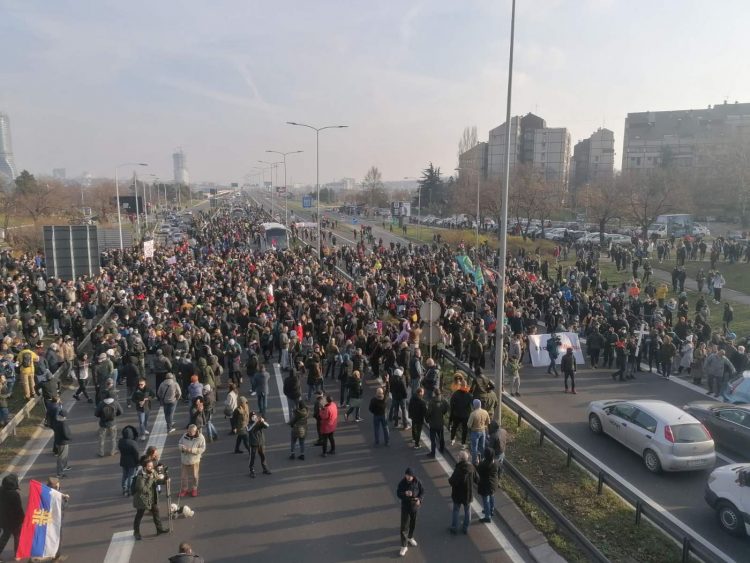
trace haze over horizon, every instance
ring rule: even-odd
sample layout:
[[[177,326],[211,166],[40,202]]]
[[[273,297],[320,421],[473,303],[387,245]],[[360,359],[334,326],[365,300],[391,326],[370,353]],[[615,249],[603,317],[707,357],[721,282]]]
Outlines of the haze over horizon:
[[[295,2],[280,6],[251,2],[94,2],[66,1],[51,3],[5,2],[0,5],[0,110],[10,116],[16,166],[40,175],[62,166],[73,177],[84,171],[111,177],[117,164],[130,161],[149,162],[149,173],[172,179],[171,152],[181,146],[187,155],[191,181],[239,182],[261,160],[275,160],[265,150],[306,151],[288,158],[288,183],[315,183],[315,136],[312,131],[284,124],[291,120],[315,125],[346,124],[349,129],[322,132],[320,139],[321,183],[344,177],[362,179],[370,165],[378,166],[386,181],[417,175],[431,161],[449,175],[457,163],[457,143],[465,126],[477,125],[480,141],[505,118],[510,0],[383,2]],[[512,114],[536,113],[552,127],[569,127],[573,144],[604,126],[616,132],[616,169],[620,165],[623,125],[627,112],[702,108],[725,101],[750,101],[750,74],[742,54],[750,3],[729,0],[709,10],[698,0],[637,5],[611,0],[583,0],[572,5],[560,0],[520,0],[518,6]]]

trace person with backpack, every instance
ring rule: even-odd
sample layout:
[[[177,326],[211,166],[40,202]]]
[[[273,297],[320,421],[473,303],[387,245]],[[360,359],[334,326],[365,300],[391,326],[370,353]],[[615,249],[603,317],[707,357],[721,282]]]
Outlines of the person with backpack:
[[[283,379],[283,392],[288,402],[289,412],[293,412],[301,398],[302,393],[298,374],[296,369],[292,366],[290,366],[288,375]],[[300,362],[298,367],[302,367],[302,363]]]
[[[105,457],[105,455],[115,456],[116,452],[116,437],[117,431],[116,418],[122,414],[122,408],[109,391],[102,391],[102,400],[96,408],[94,415],[99,418],[98,439],[98,457]]]
[[[16,359],[23,388],[25,400],[30,400],[34,394],[35,382],[34,378],[35,372],[35,365],[39,360],[39,356],[27,345],[18,353]]]
[[[438,389],[428,404],[426,417],[426,421],[429,427],[430,432],[431,450],[427,457],[436,457],[436,449],[439,448],[440,453],[443,453],[445,447],[444,428],[444,418],[449,408],[448,402],[443,399]]]
[[[425,363],[427,369],[426,370],[422,383],[425,390],[425,400],[430,401],[433,397],[440,389],[440,376],[438,368],[432,358],[428,358]]]
[[[547,341],[546,346],[550,362],[547,369],[547,375],[554,371],[555,378],[559,376],[559,372],[557,371],[556,362],[559,355],[559,350],[561,343],[559,336],[555,334],[552,334]]]
[[[120,439],[117,446],[120,454],[120,466],[122,470],[121,488],[123,496],[130,496],[133,482],[139,463],[140,455],[137,442],[138,433],[134,426],[128,425],[123,428]]]
[[[501,475],[503,470],[503,463],[505,456],[505,451],[507,439],[507,431],[500,427],[499,423],[494,419],[489,426],[486,444],[487,448],[491,450],[497,465],[498,475]]]
[[[164,381],[157,390],[157,397],[163,406],[165,419],[169,434],[175,430],[173,419],[174,412],[178,403],[182,396],[182,392],[178,383],[176,382],[174,374],[168,373]]]

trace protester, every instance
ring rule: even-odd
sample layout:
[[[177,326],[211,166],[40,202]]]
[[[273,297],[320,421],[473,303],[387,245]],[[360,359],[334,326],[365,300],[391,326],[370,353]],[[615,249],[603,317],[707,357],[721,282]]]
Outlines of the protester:
[[[338,419],[338,410],[336,404],[331,395],[327,395],[325,399],[326,403],[320,413],[322,445],[323,449],[321,456],[325,458],[328,454],[335,455],[336,448],[334,435],[337,427]],[[330,442],[330,451],[327,449]]]
[[[179,496],[184,497],[189,494],[193,497],[198,496],[198,489],[201,458],[206,448],[206,442],[204,437],[198,432],[198,428],[193,424],[188,426],[187,431],[180,439],[178,443],[178,447],[181,455],[181,483]]]
[[[459,510],[463,508],[464,516],[462,530],[464,534],[468,533],[468,529],[471,519],[471,504],[473,500],[474,490],[475,485],[478,481],[478,477],[474,466],[469,460],[469,453],[463,450],[458,453],[458,462],[454,470],[449,479],[449,483],[451,487],[451,497],[453,504],[450,532],[456,535],[458,528],[458,520]]]
[[[118,443],[118,449],[120,453],[120,466],[122,470],[121,488],[123,496],[130,496],[131,486],[137,470],[139,466],[140,455],[137,443],[138,435],[137,431],[133,425],[127,425],[122,430],[121,437]]]
[[[58,479],[65,477],[65,473],[72,469],[69,464],[69,446],[72,440],[72,434],[67,419],[67,415],[64,410],[60,410],[57,414],[55,422],[53,424],[55,454],[57,458],[56,466],[57,470],[56,474]]]
[[[249,439],[251,448],[249,468],[251,478],[255,478],[255,473],[254,466],[256,454],[259,456],[263,474],[270,475],[271,473],[266,463],[265,446],[265,429],[269,427],[268,423],[258,414],[251,412],[250,416]]]
[[[297,405],[292,413],[290,417],[289,424],[291,427],[291,453],[289,459],[295,459],[295,444],[299,444],[299,453],[296,458],[300,460],[305,460],[305,440],[307,432],[307,427],[309,412],[304,400],[299,400]]]
[[[436,448],[442,454],[445,448],[444,425],[444,418],[449,409],[449,405],[443,398],[439,390],[436,390],[428,404],[426,416],[426,421],[429,427],[430,441],[430,451],[427,455],[434,458],[436,455]]]
[[[116,418],[122,415],[122,409],[119,403],[112,397],[110,391],[102,391],[101,400],[96,409],[94,415],[99,418],[99,424],[98,435],[99,439],[98,450],[99,457],[103,457],[106,455],[114,456],[116,452],[117,429]]]
[[[401,502],[401,517],[400,530],[401,548],[399,552],[399,556],[405,556],[409,546],[416,547],[418,544],[414,537],[417,515],[423,501],[424,495],[424,489],[421,482],[413,473],[412,468],[407,468],[401,481],[399,482],[396,493]]]
[[[140,525],[145,512],[150,512],[152,516],[156,529],[156,536],[170,532],[169,528],[165,528],[162,524],[159,511],[157,485],[165,481],[158,477],[154,469],[154,461],[144,457],[141,462],[142,470],[134,480],[133,489],[133,505],[136,511],[133,527],[134,531],[134,536],[136,540],[141,540]]]
[[[2,535],[0,535],[0,557],[11,536],[13,537],[14,543],[14,554],[18,551],[21,529],[25,515],[19,490],[19,482],[16,474],[12,473],[5,476],[0,487],[0,529],[2,529]]]
[[[476,468],[478,477],[477,493],[482,497],[483,509],[484,516],[481,521],[487,523],[491,522],[494,513],[495,503],[494,495],[498,486],[499,476],[499,470],[497,462],[495,460],[494,450],[488,447],[484,451],[482,459]]]
[[[375,446],[378,446],[380,442],[381,429],[385,445],[388,446],[390,441],[390,436],[386,414],[386,408],[387,402],[385,396],[384,388],[380,387],[376,389],[375,396],[370,400],[369,411],[373,416],[374,442]]]

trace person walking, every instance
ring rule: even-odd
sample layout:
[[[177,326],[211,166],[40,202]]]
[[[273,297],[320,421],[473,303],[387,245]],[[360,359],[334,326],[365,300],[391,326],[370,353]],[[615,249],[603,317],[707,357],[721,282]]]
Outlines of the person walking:
[[[224,414],[225,418],[229,418],[231,427],[230,434],[234,434],[236,429],[235,425],[234,412],[238,404],[239,397],[234,382],[229,381],[227,385],[228,391],[224,403]]]
[[[349,417],[354,413],[355,422],[362,422],[363,418],[360,418],[360,412],[363,389],[363,385],[361,379],[361,374],[359,370],[354,370],[348,382],[348,391],[349,395],[348,407],[345,414],[345,421],[348,421]]]
[[[321,456],[325,458],[328,454],[335,455],[335,443],[334,434],[337,427],[338,419],[338,408],[335,402],[330,395],[326,395],[326,403],[320,413],[322,445],[323,450]],[[330,441],[330,452],[327,448]]]
[[[67,415],[64,410],[60,410],[57,414],[56,418],[53,424],[54,438],[54,444],[55,454],[57,458],[56,467],[57,471],[56,474],[58,478],[64,478],[66,472],[71,470],[69,463],[69,446],[72,440],[72,436],[70,427],[67,421]]]
[[[461,430],[461,445],[464,449],[466,446],[468,430],[468,420],[471,413],[472,401],[472,395],[465,383],[465,377],[457,378],[460,383],[455,388],[450,399],[450,414],[449,418],[450,430],[450,441],[451,445],[455,444],[457,434],[459,429]]]
[[[397,367],[389,378],[389,387],[391,395],[391,404],[389,414],[389,420],[393,422],[394,428],[398,428],[399,418],[399,413],[403,421],[403,426],[404,430],[409,429],[409,421],[407,415],[406,400],[408,396],[407,388],[403,378],[403,370]]]
[[[206,448],[206,442],[204,436],[198,432],[198,427],[192,424],[188,426],[187,431],[180,439],[178,443],[178,447],[181,455],[181,488],[179,496],[184,497],[189,494],[193,497],[198,497],[198,488],[201,458]]]
[[[182,392],[180,387],[172,373],[167,373],[164,380],[157,390],[157,397],[163,407],[166,424],[169,434],[175,430],[173,418],[176,406],[182,396]]]
[[[73,374],[74,372],[78,384],[78,388],[72,397],[77,401],[80,400],[80,396],[82,395],[87,399],[88,403],[93,403],[93,399],[88,394],[87,387],[90,376],[90,365],[88,353],[83,353],[75,359],[73,366]]]
[[[3,427],[8,424],[10,417],[9,418],[8,400],[12,395],[12,388],[8,385],[5,374],[0,374],[0,427]]]
[[[386,414],[386,410],[387,402],[385,398],[385,393],[383,387],[377,387],[375,396],[371,400],[369,406],[369,411],[373,416],[374,441],[375,446],[379,446],[381,429],[383,436],[385,445],[389,446],[390,436]]]
[[[559,376],[556,365],[557,359],[559,355],[559,351],[561,343],[559,336],[555,334],[552,334],[547,341],[546,347],[548,354],[550,362],[547,369],[547,375],[554,371],[555,378]]]
[[[150,434],[147,428],[151,407],[151,402],[156,396],[152,390],[148,387],[145,378],[140,378],[136,388],[129,400],[136,406],[136,411],[139,423],[140,433],[140,437],[142,441],[146,441],[146,436]]]
[[[253,376],[252,384],[253,388],[257,394],[258,410],[261,416],[265,416],[267,408],[267,399],[269,391],[269,383],[270,375],[265,366],[259,366],[259,368]]]
[[[411,431],[414,444],[414,449],[419,449],[422,431],[427,414],[427,404],[424,399],[424,389],[420,387],[412,395],[408,405],[408,414],[411,420],[412,426]]]
[[[564,384],[565,388],[563,392],[568,393],[568,381],[570,378],[571,386],[571,393],[576,395],[575,384],[575,374],[577,370],[576,360],[573,353],[573,349],[569,346],[561,361],[561,367],[564,377]]]
[[[520,376],[520,372],[522,365],[520,360],[516,358],[511,358],[508,362],[508,373],[511,380],[511,396],[521,397],[520,390],[520,384],[521,380]]]
[[[261,415],[252,412],[250,416],[249,439],[251,448],[249,468],[251,478],[255,478],[254,466],[256,454],[260,457],[261,465],[263,470],[263,474],[270,475],[271,473],[266,463],[265,446],[265,429],[269,427],[268,423],[265,421]]]
[[[449,529],[450,533],[456,535],[458,528],[458,518],[459,510],[463,508],[464,516],[462,530],[463,534],[467,534],[471,518],[471,503],[473,499],[474,487],[478,480],[476,469],[469,461],[469,453],[463,449],[458,455],[458,462],[454,470],[449,479],[449,483],[451,487],[451,498],[453,503],[451,525]]]
[[[449,408],[449,404],[443,399],[439,390],[436,390],[432,398],[428,404],[426,416],[426,421],[429,427],[429,432],[431,445],[430,446],[431,450],[427,457],[435,458],[437,448],[442,454],[445,448],[444,427],[444,418]]]
[[[669,336],[665,336],[659,351],[659,359],[662,370],[662,376],[668,380],[671,374],[673,361],[677,351],[676,347]]]
[[[289,425],[291,426],[291,453],[289,459],[293,460],[295,457],[295,445],[299,443],[299,454],[296,458],[300,460],[305,460],[305,440],[307,432],[307,427],[309,415],[309,410],[304,401],[300,399],[296,407],[290,417]]]
[[[158,389],[162,382],[166,379],[166,375],[172,370],[172,363],[170,359],[164,355],[163,349],[156,349],[156,356],[153,361],[153,369],[155,377],[155,387]]]
[[[482,497],[484,517],[480,520],[485,523],[491,523],[495,505],[494,497],[499,481],[499,474],[498,465],[495,459],[493,448],[487,447],[484,451],[482,460],[477,466],[478,483],[477,490],[478,494]]]
[[[418,478],[413,474],[411,468],[407,468],[402,479],[398,484],[396,493],[401,502],[401,511],[400,530],[401,548],[398,554],[402,557],[406,555],[409,546],[417,547],[418,543],[414,538],[414,534],[418,512],[421,507],[424,496],[424,489],[422,484]]]
[[[249,454],[251,450],[249,439],[248,427],[250,423],[250,411],[248,405],[248,401],[246,397],[240,396],[237,401],[237,406],[234,411],[232,417],[232,421],[233,433],[237,435],[233,454],[238,454],[242,453],[239,445],[243,444]]]
[[[122,409],[119,403],[115,400],[110,391],[101,390],[101,401],[96,408],[94,415],[99,418],[98,439],[99,437],[98,452],[99,457],[103,457],[106,455],[114,456],[116,452],[117,427],[116,422],[116,418],[122,414]]]
[[[301,385],[297,371],[293,366],[290,366],[288,375],[283,379],[283,392],[288,402],[289,412],[293,412],[297,406],[302,396]]]
[[[140,456],[137,442],[138,434],[134,426],[128,425],[123,428],[120,439],[118,443],[118,449],[120,453],[120,466],[122,470],[121,488],[123,496],[129,496],[131,490],[132,482],[139,464],[139,460]]]
[[[133,485],[133,505],[136,511],[133,527],[135,540],[141,540],[140,525],[144,515],[147,511],[151,513],[156,529],[157,536],[168,533],[170,529],[163,527],[160,517],[159,511],[157,486],[164,483],[167,479],[161,480],[154,471],[154,460],[144,457],[141,464],[142,470],[137,476]]]
[[[502,429],[496,420],[492,420],[488,429],[487,446],[492,452],[494,458],[497,464],[498,476],[502,474],[507,440],[507,432],[503,427]]]
[[[2,535],[0,535],[0,557],[11,536],[14,538],[14,555],[18,550],[21,530],[25,515],[20,494],[19,483],[18,477],[14,472],[4,477],[0,486],[0,529],[2,529]]]
[[[25,344],[23,348],[18,354],[16,358],[24,394],[24,400],[29,401],[34,393],[35,383],[34,377],[35,373],[35,365],[39,360],[39,356],[32,350],[30,345]]]
[[[475,465],[479,463],[480,457],[485,448],[486,435],[490,422],[490,417],[488,412],[482,408],[480,399],[474,399],[472,403],[472,411],[468,420],[468,427],[470,431],[471,443],[471,460]]]

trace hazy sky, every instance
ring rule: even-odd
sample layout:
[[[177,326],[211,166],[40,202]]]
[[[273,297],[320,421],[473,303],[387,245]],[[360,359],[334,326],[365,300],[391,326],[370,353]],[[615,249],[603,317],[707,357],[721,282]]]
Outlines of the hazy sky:
[[[270,160],[265,149],[306,151],[288,158],[289,182],[315,182],[315,134],[284,123],[289,120],[319,125],[346,124],[351,128],[321,133],[321,182],[345,176],[361,179],[372,164],[379,167],[385,180],[417,175],[431,160],[448,173],[456,166],[456,144],[465,125],[478,125],[480,140],[486,140],[488,131],[504,121],[510,5],[509,0],[334,0],[259,2],[246,0],[68,1],[1,0],[0,5],[0,110],[10,114],[16,165],[41,174],[63,166],[72,177],[87,169],[98,176],[113,176],[115,164],[135,160],[150,163],[150,172],[172,179],[171,152],[180,145],[186,151],[191,180],[241,181],[259,159]],[[603,125],[615,131],[619,163],[624,119],[629,111],[699,108],[725,100],[750,102],[747,32],[750,4],[747,0],[518,0],[513,114],[538,113],[551,126],[568,126],[574,143]]]

